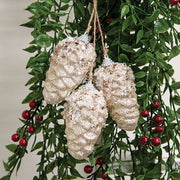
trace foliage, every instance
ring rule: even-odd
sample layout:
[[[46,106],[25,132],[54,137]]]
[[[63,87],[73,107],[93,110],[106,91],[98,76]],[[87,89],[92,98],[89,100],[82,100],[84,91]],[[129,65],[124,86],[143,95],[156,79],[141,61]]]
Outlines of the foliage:
[[[174,72],[173,68],[169,63],[171,59],[180,54],[180,34],[175,28],[175,24],[180,24],[180,14],[179,7],[175,5],[171,5],[168,0],[105,0],[98,0],[98,12],[106,42],[109,46],[109,55],[113,60],[121,63],[125,63],[133,69],[135,75],[136,89],[140,111],[147,108],[151,113],[150,121],[153,121],[155,115],[161,115],[163,119],[164,132],[159,135],[154,130],[155,124],[150,123],[150,132],[147,121],[144,118],[140,117],[138,126],[134,132],[134,139],[129,138],[127,132],[118,129],[115,123],[109,115],[107,122],[107,126],[103,128],[102,135],[104,144],[97,144],[94,153],[89,156],[89,161],[92,165],[96,165],[94,158],[101,156],[105,159],[106,165],[103,170],[113,174],[116,180],[123,179],[128,175],[133,179],[141,180],[156,179],[180,179],[180,173],[178,164],[176,164],[175,158],[180,158],[179,140],[180,134],[180,125],[179,121],[180,113],[180,98],[178,91],[180,88],[180,82],[176,82],[173,76]],[[76,169],[76,165],[87,161],[79,161],[73,158],[67,151],[66,138],[64,131],[65,127],[61,114],[63,103],[58,105],[45,105],[43,98],[42,93],[46,72],[49,67],[49,59],[56,44],[68,35],[73,36],[84,34],[91,14],[92,0],[37,0],[31,4],[25,9],[32,14],[27,23],[22,24],[23,27],[31,28],[33,40],[29,44],[31,45],[23,50],[33,54],[27,63],[27,68],[31,77],[26,84],[29,88],[30,92],[21,103],[29,103],[32,99],[39,103],[38,108],[31,111],[33,120],[37,116],[44,116],[43,122],[34,122],[36,130],[35,135],[27,135],[27,138],[34,138],[34,142],[30,151],[37,151],[37,155],[41,157],[40,161],[37,166],[37,173],[32,180],[47,180],[49,174],[53,174],[52,180],[61,179],[74,179],[81,176]],[[27,151],[26,149],[14,144],[11,144],[6,146],[9,151],[14,153],[9,157],[7,162],[3,162],[7,175],[1,178],[1,180],[9,180],[14,170],[18,171],[22,159]],[[153,147],[152,144],[142,147],[139,142],[141,137],[145,134],[151,136],[160,136],[162,143],[160,147]],[[121,160],[122,156],[126,153],[130,155],[133,164],[131,172],[122,170],[127,168],[125,163]],[[101,64],[103,54],[101,46],[100,36],[97,31],[97,44],[96,49],[98,56],[96,64]],[[160,108],[154,111],[151,104],[155,100],[160,101]],[[163,100],[163,95],[167,92],[169,95],[169,104],[165,104]],[[168,158],[163,160],[162,156],[163,151],[167,152]],[[37,137],[41,134],[43,139],[37,142]],[[70,17],[74,12],[74,19],[70,21]],[[25,125],[21,131],[26,133]],[[164,166],[165,171],[161,172]],[[96,173],[98,178],[100,174]],[[25,124],[24,120],[20,119]]]

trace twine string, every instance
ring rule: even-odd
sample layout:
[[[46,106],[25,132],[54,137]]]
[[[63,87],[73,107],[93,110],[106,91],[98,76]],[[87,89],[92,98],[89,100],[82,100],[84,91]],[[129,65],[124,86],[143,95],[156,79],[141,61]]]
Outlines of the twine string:
[[[108,49],[105,48],[105,46],[103,34],[99,18],[97,8],[97,0],[93,0],[93,9],[88,25],[86,32],[86,33],[90,33],[89,32],[91,28],[91,24],[93,19],[94,19],[93,28],[93,36],[94,34],[93,43],[95,49],[96,45],[96,33],[97,27],[96,27],[98,23],[98,26],[101,38],[101,41],[103,49],[104,57],[108,56],[107,55]],[[94,63],[95,60],[94,60],[91,65],[89,76],[89,81],[91,81],[93,77],[93,72],[92,74]]]

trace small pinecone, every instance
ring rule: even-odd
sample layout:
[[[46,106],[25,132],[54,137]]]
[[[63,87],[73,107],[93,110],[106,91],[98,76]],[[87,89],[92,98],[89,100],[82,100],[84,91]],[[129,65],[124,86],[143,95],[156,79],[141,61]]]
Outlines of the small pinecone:
[[[94,75],[94,81],[96,86],[98,90],[102,90],[103,91],[106,98],[108,109],[111,116],[113,120],[115,120],[119,128],[129,131],[131,131],[135,129],[136,128],[139,117],[139,106],[137,102],[137,96],[134,81],[134,77],[132,69],[125,64],[123,63],[113,63],[111,59],[106,58],[101,66],[95,70]]]
[[[65,120],[66,126],[65,132],[67,137],[67,141],[68,149],[69,153],[75,158],[81,160],[79,159],[84,159],[93,152],[94,146],[101,132],[103,126],[105,125],[107,116],[108,116],[106,105],[106,102],[102,91],[97,91],[99,90],[95,89],[91,82],[87,84],[83,86],[82,86],[77,90],[73,92],[70,96],[66,98],[67,102],[64,106],[64,110],[62,114]]]
[[[85,35],[81,36],[83,37],[75,38],[69,37],[59,42],[57,46],[55,47],[53,56],[50,59],[50,65],[49,69],[46,74],[46,78],[44,86],[43,95],[46,102],[50,104],[57,104],[61,102],[79,85],[80,85],[83,80],[88,72],[89,72],[90,68],[96,57],[96,55],[94,47],[89,43],[88,42],[86,38],[81,38],[87,36]]]

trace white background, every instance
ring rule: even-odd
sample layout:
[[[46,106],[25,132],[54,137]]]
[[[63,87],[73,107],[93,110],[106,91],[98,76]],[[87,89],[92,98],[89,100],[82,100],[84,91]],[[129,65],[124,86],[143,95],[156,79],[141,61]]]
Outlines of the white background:
[[[15,132],[18,127],[23,125],[16,119],[21,116],[21,112],[25,109],[28,108],[27,105],[22,105],[21,102],[24,97],[28,94],[28,88],[24,87],[24,85],[27,81],[29,77],[25,68],[28,59],[30,55],[21,49],[28,47],[28,42],[32,41],[30,34],[30,29],[25,28],[18,26],[21,24],[27,22],[27,18],[31,15],[26,11],[23,10],[30,4],[32,0],[17,0],[19,1],[11,0],[1,0],[0,3],[0,68],[0,131],[0,177],[6,174],[2,165],[2,160],[6,161],[11,154],[11,153],[6,150],[5,145],[12,143],[11,140],[11,135]],[[37,157],[34,153],[30,153],[26,155],[23,161],[17,177],[14,175],[10,180],[32,180],[33,175],[35,175],[36,169],[35,165],[38,161]],[[179,69],[180,65],[180,56],[175,58],[171,62],[175,70],[174,78],[178,81],[180,81],[180,73]],[[178,28],[180,32],[180,27],[178,27]]]

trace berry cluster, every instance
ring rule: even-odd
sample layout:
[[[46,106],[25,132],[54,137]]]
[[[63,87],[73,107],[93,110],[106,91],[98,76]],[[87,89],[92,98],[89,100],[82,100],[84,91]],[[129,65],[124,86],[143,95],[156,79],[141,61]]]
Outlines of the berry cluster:
[[[172,0],[170,1],[172,5],[178,5],[179,1],[180,0]]]
[[[158,113],[161,113],[160,104],[158,101],[153,101],[153,103],[151,105],[151,113],[146,109],[141,111],[141,114],[143,118],[147,118],[147,120],[143,123],[140,125],[145,129],[144,134],[145,135],[140,138],[140,144],[143,146],[151,145],[152,146],[159,146],[161,143],[161,139],[158,137],[162,132],[163,134],[164,128],[161,124],[163,123],[163,117]]]
[[[95,172],[92,173],[93,170],[93,166],[87,165],[84,167],[84,172],[91,175],[88,176],[87,178],[91,178],[87,180],[91,180],[96,179],[97,175],[100,171],[101,170],[102,170],[101,173],[101,177],[102,179],[106,179],[108,178],[108,174],[106,173],[105,172],[103,166],[105,164],[104,162],[104,158],[102,157],[100,157],[96,159],[96,164],[94,165],[99,165],[99,166]],[[93,174],[89,174],[91,173]]]
[[[32,99],[29,103],[30,110],[26,110],[22,112],[22,117],[24,121],[24,125],[16,132],[18,133],[13,134],[11,137],[12,141],[17,142],[19,141],[19,146],[22,147],[26,147],[28,143],[27,138],[28,137],[27,135],[28,133],[31,134],[35,133],[35,124],[33,119],[35,118],[35,120],[39,122],[43,120],[43,117],[41,116],[36,116],[40,111],[40,102],[37,102],[33,100]]]

